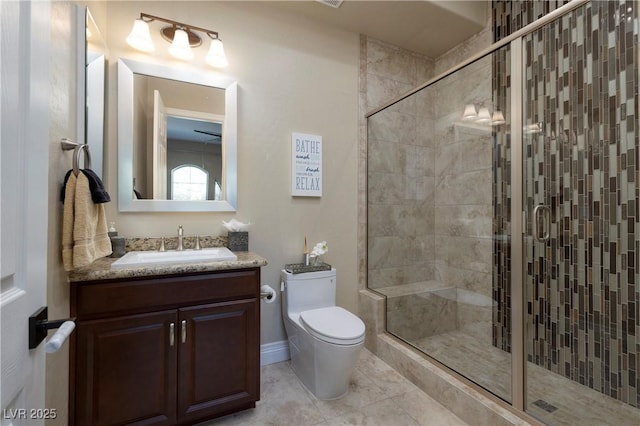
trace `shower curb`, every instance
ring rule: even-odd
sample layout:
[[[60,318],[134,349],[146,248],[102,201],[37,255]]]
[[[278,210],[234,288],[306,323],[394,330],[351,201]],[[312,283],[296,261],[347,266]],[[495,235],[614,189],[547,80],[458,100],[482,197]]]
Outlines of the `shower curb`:
[[[505,426],[512,425],[540,425],[536,420],[528,421],[478,391],[408,347],[388,334],[384,333],[376,335],[375,354],[422,390],[464,421],[470,424],[477,425]]]

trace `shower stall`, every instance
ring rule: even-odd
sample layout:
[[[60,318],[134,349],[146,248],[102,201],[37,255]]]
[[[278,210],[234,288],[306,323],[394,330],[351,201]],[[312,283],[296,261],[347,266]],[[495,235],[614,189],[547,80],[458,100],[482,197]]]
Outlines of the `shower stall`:
[[[367,287],[386,297],[386,331],[510,404],[549,424],[638,424],[640,413],[640,154],[638,1],[572,2],[495,43],[486,51],[367,115]]]

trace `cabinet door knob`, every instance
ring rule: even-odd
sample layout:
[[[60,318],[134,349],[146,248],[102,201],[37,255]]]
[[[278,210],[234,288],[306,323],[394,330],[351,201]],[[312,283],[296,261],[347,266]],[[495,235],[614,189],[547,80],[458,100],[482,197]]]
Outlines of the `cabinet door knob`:
[[[170,346],[174,346],[175,336],[175,324],[172,322],[169,327],[169,340]]]
[[[186,320],[182,320],[181,325],[181,339],[182,343],[185,343],[186,341],[187,328],[186,327]]]

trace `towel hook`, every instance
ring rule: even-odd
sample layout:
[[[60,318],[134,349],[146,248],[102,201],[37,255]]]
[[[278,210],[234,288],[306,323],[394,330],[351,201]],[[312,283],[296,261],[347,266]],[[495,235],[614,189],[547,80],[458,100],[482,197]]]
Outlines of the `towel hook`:
[[[79,170],[80,154],[84,149],[85,157],[84,164],[85,168],[90,169],[91,167],[91,159],[89,151],[89,146],[86,144],[81,144],[73,141],[67,138],[61,138],[61,148],[65,151],[70,150],[74,150],[72,167],[74,175],[78,176]]]
[[[84,165],[85,169],[91,169],[91,160],[88,145],[84,144],[80,144],[74,149],[73,166],[73,173],[77,176],[79,172],[79,165],[81,152],[84,151],[85,156],[84,157]]]

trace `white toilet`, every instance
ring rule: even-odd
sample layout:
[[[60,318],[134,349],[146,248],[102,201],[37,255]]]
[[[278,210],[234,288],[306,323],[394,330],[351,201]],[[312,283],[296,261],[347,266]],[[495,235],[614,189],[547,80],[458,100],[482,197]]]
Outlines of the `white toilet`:
[[[360,318],[346,310],[335,305],[336,283],[336,269],[326,271],[292,274],[282,269],[281,276],[283,317],[288,338],[292,365],[293,369],[301,381],[318,399],[325,400],[340,398],[348,392],[350,380],[365,338],[365,325]]]

